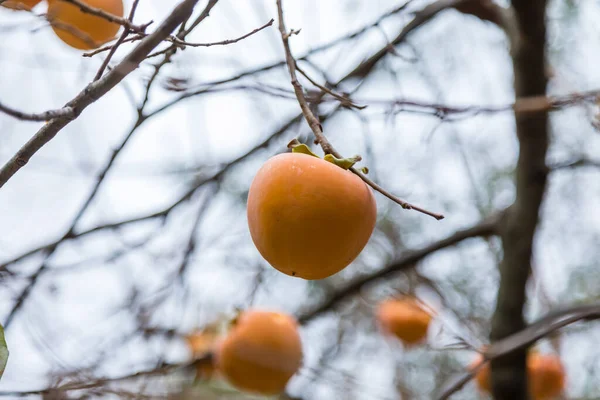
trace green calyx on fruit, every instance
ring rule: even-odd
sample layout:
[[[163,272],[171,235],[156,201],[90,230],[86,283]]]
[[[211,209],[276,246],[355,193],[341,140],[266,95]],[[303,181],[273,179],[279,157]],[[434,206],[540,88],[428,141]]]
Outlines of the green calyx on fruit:
[[[341,158],[341,159],[336,157],[331,154],[326,154],[324,157],[325,161],[331,162],[332,163],[338,166],[343,169],[347,170],[351,168],[358,162],[362,160],[362,158],[360,155],[356,155],[352,157],[348,158]]]
[[[328,162],[332,163],[345,170],[348,170],[354,166],[358,162],[362,160],[362,158],[359,154],[352,157],[346,158],[338,158],[331,154],[326,154],[323,159]],[[291,149],[293,153],[300,153],[309,155],[315,157],[320,158],[305,144],[302,143],[295,138],[288,143],[287,147]],[[365,174],[368,174],[368,167],[363,167],[359,170]]]
[[[315,153],[313,153],[307,145],[300,142],[295,138],[293,140],[288,143],[287,147],[292,149],[292,153],[301,153],[313,156],[319,158]]]

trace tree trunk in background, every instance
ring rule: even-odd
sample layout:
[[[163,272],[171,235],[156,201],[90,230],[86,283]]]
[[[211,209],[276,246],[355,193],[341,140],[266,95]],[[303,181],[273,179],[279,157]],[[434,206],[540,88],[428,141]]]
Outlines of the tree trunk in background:
[[[516,172],[516,199],[506,216],[501,229],[504,257],[500,267],[500,285],[498,293],[496,309],[492,321],[491,341],[496,341],[525,328],[523,312],[526,299],[525,289],[531,268],[532,244],[538,221],[539,209],[545,192],[547,177],[547,169],[545,161],[548,144],[548,113],[529,114],[516,114],[516,133],[521,147]],[[517,46],[513,48],[514,81],[516,97],[544,95],[546,91],[547,79],[545,72],[546,27],[545,22],[546,0],[513,0],[513,6],[521,37]],[[526,348],[496,359],[492,363],[492,387],[494,398],[511,400],[528,399],[526,372]]]

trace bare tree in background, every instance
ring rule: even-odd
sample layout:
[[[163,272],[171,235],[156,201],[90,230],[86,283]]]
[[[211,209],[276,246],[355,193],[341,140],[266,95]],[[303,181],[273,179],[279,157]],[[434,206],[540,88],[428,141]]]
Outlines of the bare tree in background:
[[[30,13],[0,10],[0,88],[0,275],[3,283],[2,314],[10,356],[0,394],[7,397],[76,398],[254,398],[194,378],[193,369],[212,357],[190,358],[183,337],[237,308],[264,307],[292,312],[301,322],[306,355],[304,366],[281,398],[312,399],[480,398],[467,365],[478,351],[491,362],[493,398],[527,400],[526,353],[534,345],[559,354],[566,366],[568,387],[564,398],[599,398],[598,325],[593,320],[600,318],[598,256],[600,138],[598,134],[598,82],[594,82],[595,26],[590,20],[600,15],[600,5],[576,0],[443,0],[306,2],[295,0],[263,0],[244,4],[223,0],[140,1],[127,1],[126,19],[99,14],[123,26],[116,41],[83,55],[52,41],[42,8]],[[283,276],[265,263],[249,240],[244,207],[250,180],[260,165],[295,137],[336,156],[361,155],[370,174],[357,173],[377,192],[378,224],[368,246],[350,267],[329,279],[312,282]],[[441,312],[426,346],[409,350],[380,336],[372,311],[379,300],[397,293],[415,294]]]

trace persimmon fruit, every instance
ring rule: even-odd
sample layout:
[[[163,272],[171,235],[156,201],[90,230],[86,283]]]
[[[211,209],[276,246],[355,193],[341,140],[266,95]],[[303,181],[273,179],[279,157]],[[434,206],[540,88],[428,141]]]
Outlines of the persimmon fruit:
[[[199,356],[203,355],[212,351],[218,338],[218,335],[214,333],[210,333],[199,331],[185,336],[186,343],[194,356]]]
[[[251,310],[241,312],[228,334],[217,347],[215,356],[217,367],[220,373],[228,382],[239,390],[262,395],[273,395],[283,392],[288,382],[301,366],[303,355],[301,340],[298,329],[297,321],[289,315],[277,312],[260,310]]]
[[[406,345],[411,346],[419,344],[423,342],[427,335],[430,323],[432,319],[432,315],[426,310],[415,300],[408,297],[397,299],[388,299],[381,302],[378,306],[376,312],[376,317],[383,331],[396,337]]]
[[[285,274],[310,280],[323,279],[340,271],[349,265],[365,247],[374,229],[376,220],[376,202],[371,189],[355,174],[321,158],[302,153],[283,153],[270,158],[258,171],[250,186],[247,205],[247,218],[252,239],[259,252],[270,265]]]
[[[185,336],[186,343],[191,352],[194,359],[210,356],[205,360],[196,364],[196,379],[210,379],[218,373],[214,358],[214,354],[219,344],[220,338],[217,334],[213,332],[197,331]]]
[[[104,18],[84,12],[76,5],[59,0],[49,0],[48,13],[48,18],[51,23],[53,31],[58,37],[62,41],[73,48],[81,50],[90,50],[96,48],[113,39],[120,28],[119,24],[111,22]],[[124,9],[123,0],[83,0],[83,3],[91,7],[99,9],[116,16],[123,17]]]
[[[530,395],[534,400],[548,400],[553,399],[563,392],[565,385],[565,372],[562,364],[560,360],[556,355],[542,354],[532,350],[528,355],[527,360],[527,370]],[[482,392],[491,392],[491,369],[488,361],[476,374],[475,380],[478,387]],[[470,364],[469,368],[473,368],[481,362],[482,356],[478,355],[474,361]]]
[[[18,10],[25,10],[29,11],[39,3],[42,1],[40,0],[8,0],[1,4],[1,6],[6,8]]]

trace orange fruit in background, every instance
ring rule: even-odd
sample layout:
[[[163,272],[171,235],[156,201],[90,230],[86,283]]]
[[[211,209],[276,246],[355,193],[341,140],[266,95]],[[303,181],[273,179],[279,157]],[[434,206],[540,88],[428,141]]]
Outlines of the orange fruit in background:
[[[219,336],[215,333],[206,332],[202,331],[197,331],[193,333],[185,336],[186,343],[194,356],[199,356],[203,355],[212,351]]]
[[[242,312],[228,334],[218,346],[216,350],[216,362],[220,373],[230,384],[240,390],[263,395],[274,395],[284,391],[288,382],[301,366],[303,354],[301,341],[296,320],[291,316],[276,312],[254,310]]]
[[[528,356],[527,363],[528,382],[530,394],[534,400],[548,400],[556,397],[563,392],[565,385],[565,372],[559,357],[555,355],[541,354],[536,351],[531,351]],[[491,369],[488,361],[485,366],[479,370],[475,378],[476,383],[481,391],[491,393]],[[474,361],[470,364],[469,368],[473,368],[482,360],[482,356],[478,355]]]
[[[320,158],[301,153],[283,153],[270,158],[259,170],[252,181],[248,195],[247,216],[252,239],[259,252],[270,265],[285,274],[311,280],[326,278],[342,270],[357,257],[366,245],[374,229],[376,221],[376,203],[372,191],[357,175]]]
[[[486,392],[491,393],[491,383],[489,362],[487,362],[481,369],[480,368],[474,378],[477,386],[482,392]],[[471,362],[468,368],[473,369],[479,365],[483,359],[482,354],[477,354],[475,360]]]
[[[39,3],[42,1],[40,0],[8,0],[1,4],[2,7],[19,10],[23,9],[24,10],[30,10],[34,7]]]
[[[416,300],[408,297],[400,299],[390,299],[382,301],[378,306],[376,313],[376,317],[383,330],[399,339],[406,345],[415,345],[420,343],[426,338],[432,317]]]
[[[88,50],[96,48],[113,39],[121,27],[119,24],[111,22],[101,17],[84,12],[78,6],[59,0],[49,0],[48,13],[48,19],[50,22],[53,30],[60,40],[72,47],[81,50]],[[97,8],[119,17],[123,17],[124,9],[123,0],[83,0],[84,3],[91,7]]]
[[[533,396],[537,400],[550,399],[559,395],[565,389],[565,372],[559,357],[553,355],[531,354],[528,361],[528,366],[533,376],[530,384]]]
[[[214,353],[219,343],[220,338],[218,334],[214,332],[197,331],[184,337],[187,345],[191,352],[193,359],[200,359]],[[212,359],[206,359],[196,364],[196,379],[209,379],[217,374],[217,368],[213,355]]]

